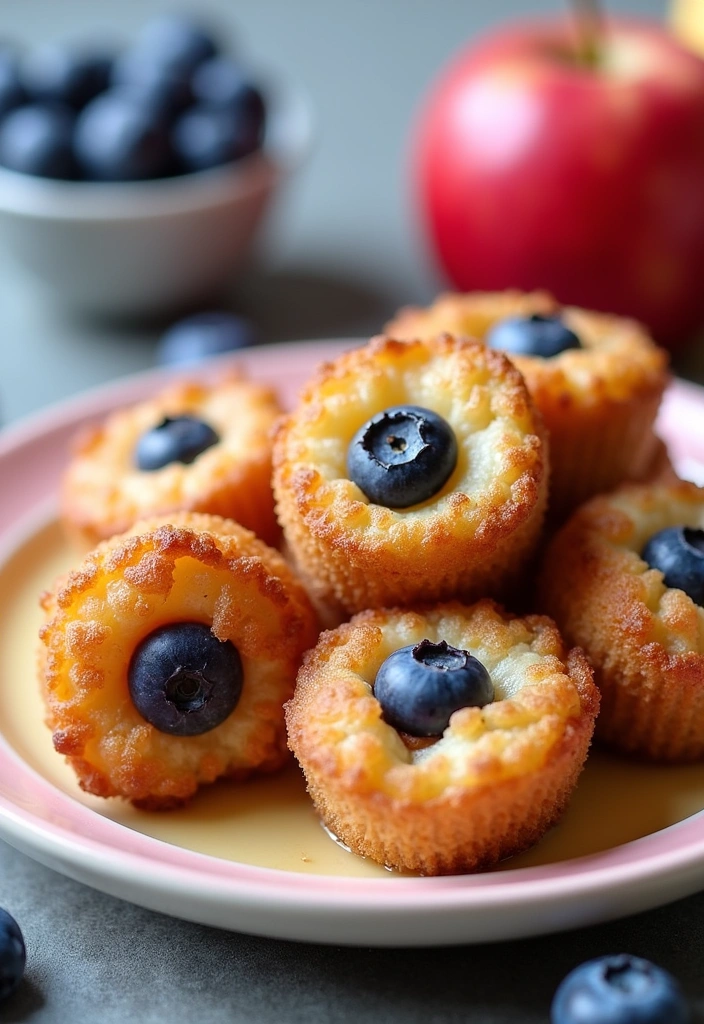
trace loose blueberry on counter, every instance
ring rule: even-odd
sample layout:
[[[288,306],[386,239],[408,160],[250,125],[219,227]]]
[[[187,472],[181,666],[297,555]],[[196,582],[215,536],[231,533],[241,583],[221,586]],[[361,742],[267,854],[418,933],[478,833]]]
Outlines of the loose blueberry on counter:
[[[168,329],[159,342],[156,351],[156,362],[161,365],[193,365],[208,357],[240,349],[254,344],[258,338],[253,324],[248,320],[231,313],[214,311],[197,314],[181,320]]]
[[[494,688],[488,672],[481,662],[466,651],[455,648],[442,641],[436,644],[424,639],[420,644],[407,646],[396,651],[383,662],[377,674],[374,685],[374,693],[382,708],[384,720],[393,727],[412,736],[421,737],[441,736],[453,713],[464,707],[482,707],[494,700]]]
[[[624,954],[603,957],[583,963],[567,975],[558,988],[551,1007],[551,1024],[689,1024],[690,1015],[678,984],[668,972],[644,959]]]
[[[666,587],[683,590],[696,604],[704,606],[704,530],[681,526],[663,529],[652,536],[643,549],[641,557],[651,568],[660,570],[663,574]]]
[[[141,30],[136,39],[135,48],[155,65],[162,68],[174,67],[193,69],[201,62],[215,56],[219,48],[216,39],[204,25],[186,15],[175,12],[161,14],[149,21]]]
[[[487,334],[486,343],[488,347],[515,355],[529,355],[549,358],[569,349],[581,348],[580,340],[574,332],[567,327],[559,316],[545,316],[538,313],[527,317],[512,317],[497,322]]]
[[[138,468],[143,471],[154,471],[172,463],[190,464],[203,452],[219,441],[219,436],[210,425],[192,417],[181,416],[177,417],[165,417],[163,421],[140,437],[135,450],[135,461]]]
[[[111,90],[92,100],[79,115],[75,132],[75,153],[77,162],[85,177],[93,180],[110,181],[126,181],[141,180],[166,176],[173,170],[173,157],[165,124],[154,112],[135,98],[118,90]]]
[[[73,133],[74,117],[68,108],[36,104],[23,106],[11,111],[0,124],[0,164],[14,171],[37,176],[61,179],[75,179],[76,169],[73,154]]]
[[[18,987],[24,972],[26,960],[26,952],[24,940],[20,929],[14,918],[5,909],[0,909],[0,1002],[10,996]]]
[[[128,668],[128,685],[133,704],[142,716],[159,731],[177,736],[196,736],[214,729],[229,717],[239,701],[243,685],[243,669],[238,649],[229,641],[222,641],[215,637],[208,626],[195,622],[181,622],[160,627],[147,636],[135,650]]]
[[[200,104],[196,104],[184,112],[174,124],[171,136],[172,147],[181,168],[186,172],[200,171],[223,165],[243,158],[261,148],[263,133],[263,122],[239,110],[210,107]]]
[[[48,44],[31,51],[23,61],[21,72],[23,85],[33,101],[48,103],[62,103],[78,110],[101,92],[107,88],[112,58],[105,53],[93,53],[57,44]]]
[[[201,63],[194,72],[191,81],[192,92],[195,102],[208,106],[236,110],[253,122],[263,124],[265,113],[265,103],[261,92],[243,73],[237,64],[224,57],[216,57]]]
[[[390,407],[370,419],[357,431],[348,448],[347,467],[349,477],[364,493],[371,502],[390,508],[406,508],[430,498],[440,490],[453,472],[457,461],[457,442],[451,427],[442,417],[428,409],[411,405]]]
[[[10,111],[18,107],[26,101],[26,95],[20,81],[18,62],[16,55],[8,48],[0,46],[0,118]]]

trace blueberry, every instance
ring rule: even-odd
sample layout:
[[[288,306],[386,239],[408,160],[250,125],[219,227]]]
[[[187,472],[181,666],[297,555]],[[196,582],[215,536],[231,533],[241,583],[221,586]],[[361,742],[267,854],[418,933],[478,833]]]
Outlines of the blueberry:
[[[23,976],[26,959],[26,952],[25,945],[21,931],[13,917],[4,910],[0,908],[0,1001],[4,1000],[16,990]]]
[[[162,337],[157,347],[156,358],[159,365],[192,365],[210,356],[221,354],[246,347],[255,343],[257,339],[255,329],[252,323],[244,318],[225,312],[205,312],[184,319],[173,325]]]
[[[683,590],[696,604],[704,606],[704,530],[681,526],[665,528],[653,535],[646,544],[641,554],[642,559],[652,568],[662,571],[666,587]]]
[[[37,176],[64,179],[74,178],[76,170],[72,151],[73,114],[66,108],[44,105],[27,105],[12,111],[7,115],[0,126],[0,164],[15,171]]]
[[[172,172],[172,157],[166,125],[153,111],[133,97],[116,90],[112,90],[98,96],[85,107],[77,121],[75,135],[75,151],[77,162],[86,178],[104,181],[129,181],[162,177]]]
[[[48,44],[30,52],[22,64],[22,81],[27,92],[33,101],[50,103],[58,102],[79,110],[107,87],[112,58],[106,53],[92,53],[57,44]]]
[[[195,622],[182,622],[162,626],[150,633],[136,648],[128,667],[128,683],[131,698],[139,713],[159,731],[179,736],[194,736],[210,731],[225,721],[236,707],[241,695],[243,683],[243,669],[239,652],[232,642],[218,640],[207,625]]]
[[[193,100],[190,82],[190,71],[177,68],[162,68],[138,50],[127,50],[115,59],[113,64],[110,82],[111,88],[133,96],[156,116],[166,119],[170,119],[187,107]]]
[[[192,75],[191,86],[195,102],[209,106],[236,110],[253,122],[263,125],[265,113],[265,104],[261,91],[248,79],[234,62],[224,57],[217,57],[201,63]]]
[[[209,425],[197,419],[186,416],[166,417],[156,426],[142,435],[137,444],[135,452],[135,461],[138,468],[143,471],[153,471],[175,462],[190,464],[203,452],[219,441],[219,436]]]
[[[430,410],[417,406],[410,405],[391,407],[371,418],[355,434],[348,448],[347,461],[348,474],[371,502],[391,508],[406,508],[430,498],[440,490],[454,470],[457,460],[457,442],[451,427],[443,418]]]
[[[241,159],[260,148],[263,136],[263,126],[261,122],[238,110],[210,107],[200,104],[196,104],[184,112],[175,122],[171,138],[173,149],[182,168],[187,172],[200,171],[232,162]]]
[[[545,316],[538,313],[527,317],[515,317],[502,320],[496,323],[488,333],[486,340],[487,347],[516,355],[531,355],[547,358],[557,355],[565,350],[581,348],[580,340],[574,332],[567,327],[559,316]]]
[[[395,728],[414,736],[440,736],[448,725],[451,715],[461,708],[472,706],[482,707],[494,700],[494,690],[490,676],[481,662],[466,651],[455,648],[442,641],[437,644],[424,640],[415,646],[411,645],[397,650],[383,662],[376,676],[374,693],[382,708],[384,719]]]
[[[26,95],[21,83],[16,55],[8,48],[0,47],[0,117],[21,105],[26,101]]]
[[[646,960],[623,954],[602,957],[585,963],[574,969],[561,983],[555,995],[551,1009],[551,1024],[689,1024],[690,1015],[678,985],[669,973]]]
[[[174,12],[161,14],[152,19],[143,28],[136,39],[136,49],[149,58],[154,64],[163,68],[174,67],[193,69],[201,62],[215,56],[218,51],[218,43],[208,28],[186,15]]]

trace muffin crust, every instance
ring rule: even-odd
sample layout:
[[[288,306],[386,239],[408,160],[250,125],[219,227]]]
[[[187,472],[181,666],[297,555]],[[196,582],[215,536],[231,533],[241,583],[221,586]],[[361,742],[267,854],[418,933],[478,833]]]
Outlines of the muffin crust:
[[[271,389],[249,381],[232,371],[214,386],[188,380],[172,385],[150,400],[112,413],[102,424],[86,430],[76,439],[74,454],[63,480],[61,495],[61,516],[68,532],[86,549],[129,528],[139,519],[182,511],[201,512],[233,518],[271,544],[279,540],[271,489],[271,429],[281,411],[277,398]],[[134,450],[141,435],[169,416],[189,415],[203,420],[214,428],[221,440],[200,454],[190,466],[175,461],[155,471],[141,471],[134,462]]]
[[[590,669],[580,650],[567,651],[553,623],[544,617],[515,618],[487,599],[471,607],[455,602],[413,610],[392,609],[362,612],[334,631],[323,633],[299,672],[295,695],[285,708],[289,743],[306,776],[310,794],[323,821],[351,850],[394,868],[436,874],[471,871],[488,866],[534,843],[560,816],[582,768],[591,738],[599,700]],[[483,663],[492,677],[497,699],[483,708],[464,708],[454,713],[443,736],[429,746],[404,743],[403,737],[385,721],[372,689],[379,666],[394,650],[423,640],[442,641],[469,651]]]
[[[84,790],[102,797],[122,796],[149,808],[168,807],[191,796],[199,786],[222,776],[239,777],[279,769],[286,757],[283,704],[291,695],[302,652],[316,641],[317,624],[307,596],[280,555],[236,523],[209,516],[182,513],[169,521],[157,519],[136,524],[132,531],[103,543],[41,599],[47,619],[41,630],[40,680],[55,749],[66,756]],[[206,623],[218,639],[232,641],[241,655],[245,680],[239,703],[227,719],[215,728],[198,736],[175,736],[159,731],[139,714],[129,696],[127,672],[131,656],[142,639],[160,626],[181,621]]]
[[[692,761],[704,757],[704,610],[682,591],[665,586],[662,572],[649,567],[639,554],[653,533],[670,526],[704,527],[704,490],[692,484],[664,482],[656,485],[626,486],[611,495],[595,498],[576,513],[555,538],[547,552],[541,576],[540,605],[555,618],[568,641],[583,646],[595,669],[595,678],[602,692],[602,708],[597,725],[597,736],[614,748],[657,761]]]
[[[547,493],[547,449],[540,417],[536,414],[521,377],[505,357],[471,341],[444,335],[427,341],[404,342],[382,336],[322,367],[304,390],[296,410],[277,424],[274,447],[274,490],[285,539],[298,570],[330,622],[366,608],[456,597],[503,596],[516,587],[535,547],[542,523]],[[410,403],[431,409],[445,418],[456,434],[459,454],[455,470],[436,496],[406,509],[392,509],[372,503],[347,475],[346,454],[350,441],[361,424],[387,407]]]

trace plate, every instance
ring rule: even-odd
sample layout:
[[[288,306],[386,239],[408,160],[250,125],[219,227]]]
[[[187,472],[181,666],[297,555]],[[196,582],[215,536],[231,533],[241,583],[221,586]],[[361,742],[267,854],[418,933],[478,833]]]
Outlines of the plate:
[[[295,765],[277,779],[255,781],[242,786],[215,785],[201,792],[185,810],[147,815],[118,800],[101,801],[80,791],[69,770],[52,750],[34,680],[38,594],[71,559],[56,522],[55,492],[75,430],[109,410],[141,399],[179,373],[156,370],[89,392],[0,433],[0,475],[11,484],[0,491],[0,783],[0,837],[46,865],[105,892],[158,911],[205,924],[279,938],[369,946],[434,945],[502,940],[589,924],[646,909],[697,891],[704,883],[704,765],[665,767],[644,765],[594,751],[564,819],[532,850],[481,875],[426,878],[396,875],[348,852],[327,835],[316,819]],[[212,380],[235,361],[255,379],[272,383],[289,403],[316,364],[356,341],[273,345],[211,362],[199,374]],[[658,426],[681,472],[704,483],[704,390],[676,381],[666,395]]]

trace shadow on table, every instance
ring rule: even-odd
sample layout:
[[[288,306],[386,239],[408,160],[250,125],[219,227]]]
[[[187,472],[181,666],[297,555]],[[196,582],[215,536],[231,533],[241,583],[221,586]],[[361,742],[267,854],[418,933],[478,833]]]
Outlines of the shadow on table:
[[[45,1001],[40,989],[30,980],[25,977],[14,995],[4,1003],[0,1012],[0,1020],[5,1024],[21,1024],[32,1019],[35,1014],[44,1007]]]
[[[701,968],[704,912],[704,893],[663,908],[590,928],[531,939],[495,944],[438,948],[380,949],[352,949],[320,946],[308,947],[282,942],[275,943],[277,953],[272,957],[272,941],[233,935],[231,949],[241,951],[243,942],[249,949],[249,957],[256,961],[261,985],[264,973],[277,974],[281,985],[286,978],[296,1011],[285,1017],[287,1024],[306,1020],[304,1004],[312,1001],[316,1009],[315,1019],[328,1022],[377,1021],[448,1024],[545,1024],[556,987],[567,973],[583,961],[611,953],[625,952],[641,956],[669,969],[681,984],[692,1008],[692,1024],[704,1022],[704,973]]]
[[[398,301],[368,281],[330,274],[322,268],[301,266],[270,272],[248,272],[225,294],[168,314],[145,319],[99,317],[86,313],[64,311],[63,315],[82,334],[89,334],[121,341],[128,345],[153,343],[167,327],[181,317],[208,309],[230,310],[250,319],[258,329],[261,342],[270,342],[370,335],[378,332],[395,311]]]

